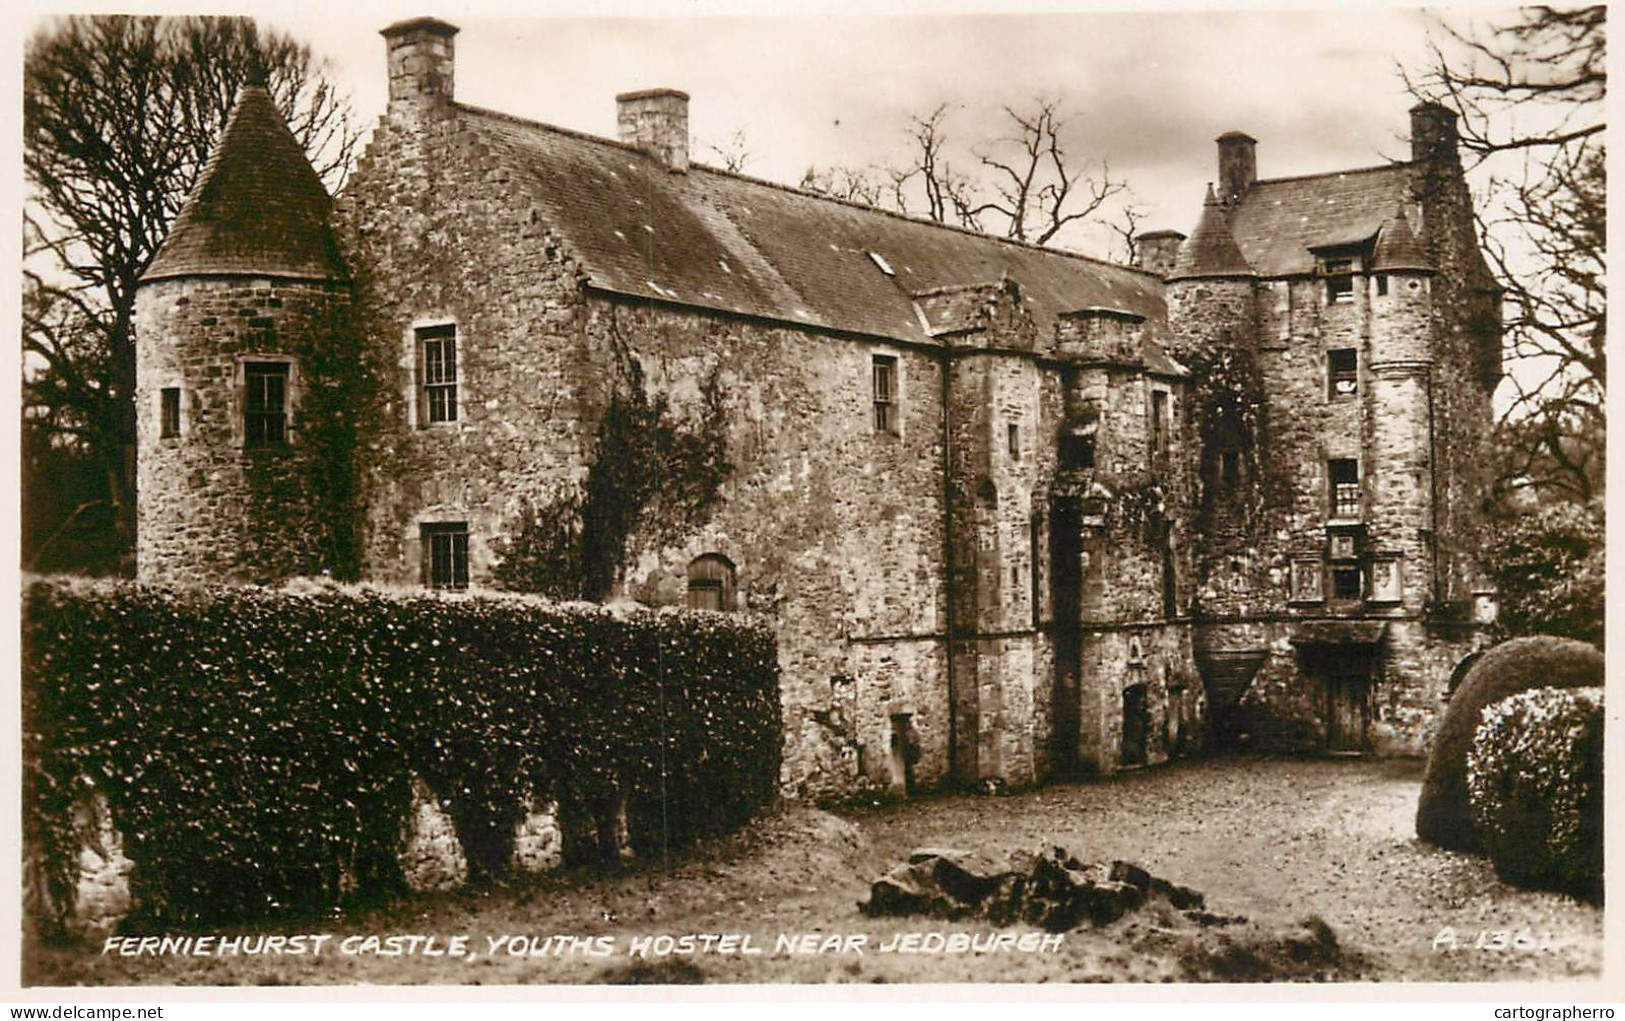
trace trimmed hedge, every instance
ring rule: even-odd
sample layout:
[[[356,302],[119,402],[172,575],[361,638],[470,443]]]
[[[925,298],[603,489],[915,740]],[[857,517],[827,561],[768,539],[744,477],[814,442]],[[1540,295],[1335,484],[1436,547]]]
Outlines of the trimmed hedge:
[[[741,615],[552,604],[528,597],[409,595],[331,585],[304,593],[251,588],[176,588],[117,583],[40,581],[24,592],[23,639],[26,834],[41,856],[51,904],[71,905],[74,863],[73,805],[86,776],[104,793],[135,868],[130,883],[139,920],[178,925],[253,919],[284,910],[326,910],[351,892],[389,895],[402,881],[395,855],[409,815],[411,774],[420,775],[447,807],[475,880],[503,874],[524,795],[559,803],[568,861],[613,853],[616,809],[625,799],[633,848],[644,855],[739,825],[776,795],[782,736],[775,642],[764,622]]]
[[[1442,847],[1464,851],[1477,851],[1479,845],[1467,788],[1467,755],[1484,708],[1522,691],[1537,687],[1585,687],[1603,684],[1604,657],[1599,651],[1583,642],[1549,635],[1510,640],[1485,651],[1464,677],[1448,703],[1431,748],[1417,812],[1417,834],[1423,840]]]
[[[1468,757],[1468,786],[1480,841],[1502,880],[1517,886],[1554,889],[1593,899],[1601,898],[1603,871],[1603,690],[1540,688],[1512,696],[1485,709]]]

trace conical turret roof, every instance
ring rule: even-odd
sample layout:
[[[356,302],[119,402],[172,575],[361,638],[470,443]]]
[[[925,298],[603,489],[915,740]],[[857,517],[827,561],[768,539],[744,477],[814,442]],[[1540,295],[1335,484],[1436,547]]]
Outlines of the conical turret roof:
[[[1209,183],[1201,217],[1191,236],[1181,245],[1169,280],[1173,281],[1196,278],[1254,276],[1255,272],[1243,255],[1233,236],[1226,211],[1216,197]]]
[[[1379,272],[1400,271],[1418,271],[1431,272],[1433,268],[1429,263],[1426,253],[1412,231],[1404,214],[1403,205],[1399,205],[1379,230],[1372,259],[1372,269]]]
[[[329,221],[331,200],[263,84],[251,83],[241,89],[219,142],[144,276],[143,281],[187,275],[246,275],[316,279],[343,279],[346,275]]]

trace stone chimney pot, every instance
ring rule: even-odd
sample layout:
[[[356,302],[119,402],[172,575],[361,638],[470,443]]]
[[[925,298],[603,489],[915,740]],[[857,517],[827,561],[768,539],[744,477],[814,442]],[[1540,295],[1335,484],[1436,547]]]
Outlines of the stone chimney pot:
[[[650,155],[672,172],[685,173],[689,164],[688,112],[689,94],[669,87],[624,93],[616,95],[618,132],[621,142],[637,147]]]

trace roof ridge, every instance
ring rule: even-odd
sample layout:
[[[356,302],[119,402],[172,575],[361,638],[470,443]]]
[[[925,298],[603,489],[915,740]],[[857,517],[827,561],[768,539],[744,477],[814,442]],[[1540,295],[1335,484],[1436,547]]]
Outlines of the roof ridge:
[[[1341,170],[1271,178],[1262,178],[1254,181],[1252,187],[1269,184],[1295,182],[1320,178],[1327,178],[1359,174],[1363,174],[1409,167],[1415,162],[1407,160],[1397,160],[1386,164]]]
[[[846,207],[882,215],[932,228],[936,228],[1043,253],[1058,255],[1147,277],[1161,282],[1161,277],[1154,272],[1069,249],[1044,246],[1025,241],[1003,237],[914,215],[820,193],[691,160],[688,168],[724,177]],[[617,140],[461,102],[454,102],[455,108],[480,116],[486,116],[520,126],[538,128],[581,140],[598,143],[633,153],[643,154],[638,147]]]

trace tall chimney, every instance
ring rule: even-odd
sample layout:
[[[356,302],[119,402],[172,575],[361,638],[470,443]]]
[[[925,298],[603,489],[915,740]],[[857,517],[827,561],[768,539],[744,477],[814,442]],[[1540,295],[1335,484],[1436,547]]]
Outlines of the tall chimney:
[[[421,17],[395,23],[380,31],[386,40],[389,84],[388,114],[392,117],[413,117],[449,107],[454,97],[455,34],[460,30],[455,26],[431,17]]]
[[[682,173],[687,171],[689,164],[688,112],[689,94],[675,89],[663,88],[618,94],[616,98],[618,110],[618,134],[622,142],[636,147],[652,156],[670,171]]]
[[[1447,162],[1455,162],[1458,158],[1457,116],[1455,112],[1437,103],[1423,102],[1410,109],[1412,158],[1415,163],[1435,159]]]
[[[1156,230],[1135,235],[1131,241],[1133,250],[1132,265],[1153,273],[1165,279],[1171,272],[1180,247],[1187,236],[1175,230]]]
[[[1256,139],[1240,131],[1230,131],[1218,137],[1216,141],[1218,146],[1219,180],[1221,192],[1219,198],[1225,204],[1232,204],[1244,197],[1256,179]]]

